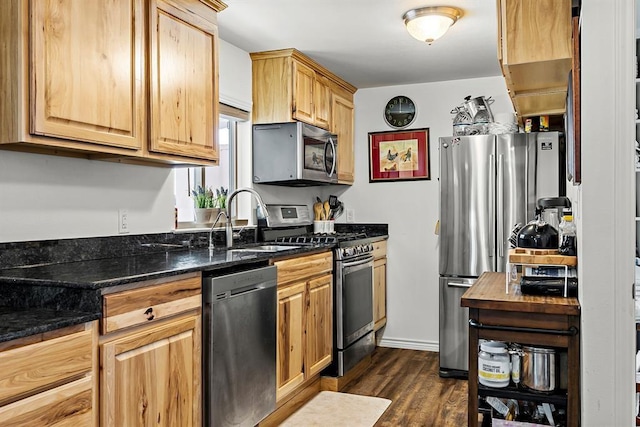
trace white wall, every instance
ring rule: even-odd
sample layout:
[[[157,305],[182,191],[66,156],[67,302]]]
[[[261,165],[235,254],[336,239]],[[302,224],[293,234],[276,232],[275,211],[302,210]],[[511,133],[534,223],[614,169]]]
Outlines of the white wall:
[[[494,113],[512,113],[513,109],[502,77],[485,78],[400,86],[364,89],[357,91],[355,98],[355,184],[343,194],[342,198],[347,208],[355,210],[355,222],[380,222],[389,224],[388,258],[388,322],[383,335],[383,345],[438,351],[438,237],[434,233],[436,222],[439,217],[439,200],[438,137],[452,135],[452,118],[451,109],[460,104],[467,95],[492,97],[496,100],[491,108]],[[431,180],[378,183],[369,183],[368,144],[368,132],[393,130],[383,120],[383,109],[387,101],[396,95],[406,95],[413,99],[417,106],[417,117],[410,129],[429,128]]]
[[[127,208],[130,234],[158,233],[173,230],[174,219],[173,173],[171,169],[159,167],[126,165],[114,163],[7,151],[0,151],[0,242],[22,241],[118,235],[118,209]],[[232,105],[249,111],[251,103],[251,62],[247,53],[221,40],[220,45],[220,99]]]
[[[582,426],[634,426],[634,355],[635,349],[633,297],[635,181],[634,176],[634,68],[635,54],[634,31],[635,25],[634,2],[621,1],[583,0],[582,5],[582,63],[582,164],[583,180],[578,196],[580,200],[578,212],[579,298],[582,310],[581,349]]]

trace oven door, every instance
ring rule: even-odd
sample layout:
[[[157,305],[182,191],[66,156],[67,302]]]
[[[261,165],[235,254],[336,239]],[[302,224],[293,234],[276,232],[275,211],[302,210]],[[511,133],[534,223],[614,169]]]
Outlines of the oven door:
[[[373,329],[373,255],[367,255],[358,259],[346,261],[337,261],[336,276],[336,343],[338,350],[343,350]]]

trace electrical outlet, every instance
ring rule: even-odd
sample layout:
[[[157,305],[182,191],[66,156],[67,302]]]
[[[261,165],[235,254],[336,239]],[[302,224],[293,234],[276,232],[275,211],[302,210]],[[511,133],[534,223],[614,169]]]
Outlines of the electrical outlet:
[[[118,230],[119,234],[125,234],[129,233],[128,222],[128,210],[126,209],[122,208],[118,210]]]
[[[351,223],[355,222],[355,214],[354,209],[346,209],[346,219],[347,223]]]

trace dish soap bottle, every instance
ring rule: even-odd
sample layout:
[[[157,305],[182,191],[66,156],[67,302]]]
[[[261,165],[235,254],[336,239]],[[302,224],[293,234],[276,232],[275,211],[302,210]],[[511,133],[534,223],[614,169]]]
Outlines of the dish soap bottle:
[[[559,235],[560,239],[559,252],[561,255],[576,256],[577,252],[576,247],[576,229],[571,210],[564,208],[562,221],[559,225]]]

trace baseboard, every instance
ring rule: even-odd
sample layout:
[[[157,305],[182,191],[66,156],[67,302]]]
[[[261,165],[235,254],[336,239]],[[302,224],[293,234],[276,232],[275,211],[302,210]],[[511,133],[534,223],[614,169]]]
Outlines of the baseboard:
[[[385,347],[405,349],[439,352],[439,342],[435,341],[422,341],[402,339],[392,338],[384,338],[379,341],[378,345],[381,347]]]

